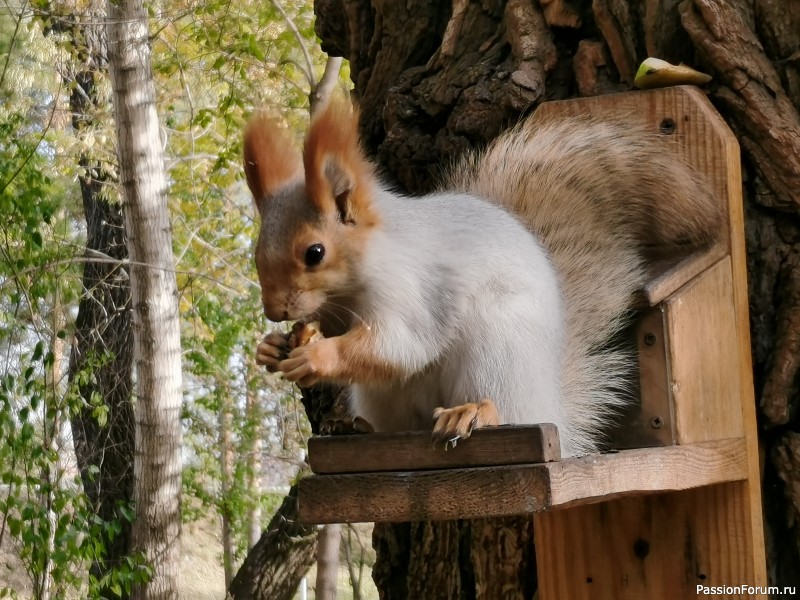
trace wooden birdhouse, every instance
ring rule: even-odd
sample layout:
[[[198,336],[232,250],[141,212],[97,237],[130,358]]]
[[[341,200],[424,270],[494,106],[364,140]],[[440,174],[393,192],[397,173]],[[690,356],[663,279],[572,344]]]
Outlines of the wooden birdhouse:
[[[557,432],[552,425],[503,427],[476,431],[471,438],[447,452],[432,446],[428,432],[313,438],[308,445],[313,475],[299,483],[299,514],[307,523],[378,522],[455,519],[531,514],[534,522],[540,600],[597,600],[698,598],[698,586],[767,586],[761,507],[759,467],[751,362],[739,152],[735,137],[699,88],[674,88],[546,103],[531,118],[567,116],[588,113],[641,122],[657,136],[666,151],[677,153],[707,177],[724,209],[724,231],[718,246],[682,255],[652,258],[650,282],[643,288],[633,329],[639,356],[640,396],[614,434],[610,452],[560,460]],[[766,594],[751,593],[741,596],[766,598]]]

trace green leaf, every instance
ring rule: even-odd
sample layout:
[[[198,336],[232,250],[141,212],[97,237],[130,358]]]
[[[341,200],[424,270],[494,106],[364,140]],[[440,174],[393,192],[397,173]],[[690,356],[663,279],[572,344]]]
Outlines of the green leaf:
[[[118,508],[120,513],[127,521],[132,523],[135,519],[136,515],[134,510],[130,507],[123,504],[120,504]]]
[[[93,408],[92,413],[93,418],[95,418],[99,426],[104,428],[107,424],[109,409],[107,405],[103,404],[98,404]]]

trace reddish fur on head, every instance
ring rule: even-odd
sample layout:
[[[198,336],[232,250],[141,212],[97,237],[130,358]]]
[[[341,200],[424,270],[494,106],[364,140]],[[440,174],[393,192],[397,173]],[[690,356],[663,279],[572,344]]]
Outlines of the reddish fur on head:
[[[306,191],[311,202],[322,212],[338,210],[344,220],[370,224],[375,223],[375,217],[370,209],[371,203],[373,172],[372,165],[364,159],[360,147],[357,128],[358,111],[343,99],[335,97],[314,117],[306,137],[303,156],[306,182]]]
[[[257,115],[251,119],[245,129],[243,146],[244,160],[244,168],[247,182],[259,211],[263,208],[264,201],[272,196],[282,187],[302,174],[302,165],[299,153],[295,147],[293,139],[285,129],[280,128],[275,121],[263,115]]]
[[[263,117],[255,117],[246,127],[244,139],[244,164],[248,185],[254,196],[262,219],[262,224],[256,249],[256,263],[262,290],[262,302],[267,316],[273,320],[291,320],[309,316],[323,306],[331,295],[341,296],[351,291],[368,235],[379,222],[372,204],[374,190],[372,165],[363,157],[358,143],[357,114],[344,99],[334,99],[313,119],[307,135],[302,157],[294,148],[290,136],[272,121]],[[304,259],[310,247],[321,244],[325,250],[322,261],[311,265]]]

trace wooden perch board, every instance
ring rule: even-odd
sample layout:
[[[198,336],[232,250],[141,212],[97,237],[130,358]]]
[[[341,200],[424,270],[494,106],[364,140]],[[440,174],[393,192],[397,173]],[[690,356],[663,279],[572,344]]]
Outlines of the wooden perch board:
[[[721,244],[717,244],[709,248],[698,250],[688,255],[650,261],[648,265],[649,271],[649,279],[641,291],[640,305],[654,307],[702,272],[716,263],[727,254],[727,249]]]
[[[313,475],[300,481],[298,497],[300,519],[307,523],[372,522],[392,522],[509,516],[594,503],[614,498],[688,489],[747,479],[747,462],[744,439],[732,439],[670,447],[633,450],[561,460],[557,462],[425,471],[403,471],[318,475]]]
[[[560,447],[557,428],[551,424],[503,426],[475,430],[470,438],[458,441],[456,447],[448,447],[443,443],[433,443],[430,431],[311,437],[308,443],[310,468],[317,474],[375,472],[438,469],[536,463],[560,460]]]

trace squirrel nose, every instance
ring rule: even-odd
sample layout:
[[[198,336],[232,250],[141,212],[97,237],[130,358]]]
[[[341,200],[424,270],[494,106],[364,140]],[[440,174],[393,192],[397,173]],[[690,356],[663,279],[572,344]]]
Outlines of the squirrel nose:
[[[263,311],[265,315],[270,321],[275,322],[279,322],[284,321],[288,319],[288,315],[287,310],[275,309],[264,304],[263,307]]]

